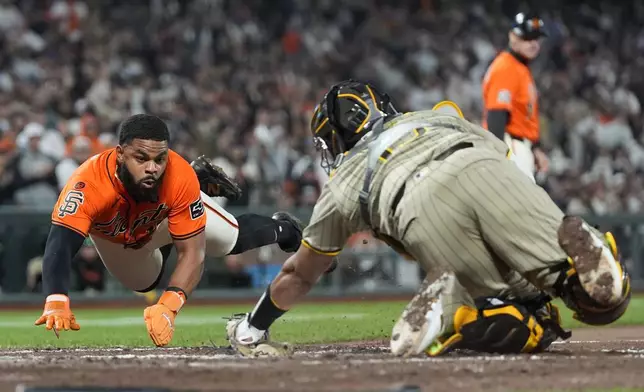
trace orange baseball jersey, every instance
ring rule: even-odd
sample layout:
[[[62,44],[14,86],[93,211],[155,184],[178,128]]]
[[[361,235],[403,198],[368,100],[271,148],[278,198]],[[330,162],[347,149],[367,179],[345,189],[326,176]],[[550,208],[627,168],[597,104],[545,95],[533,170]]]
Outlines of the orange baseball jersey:
[[[509,52],[505,51],[497,56],[489,67],[483,81],[483,100],[484,104],[483,127],[487,130],[487,111],[492,110],[507,110],[510,116],[506,131],[509,135],[519,138],[526,138],[534,142],[539,141],[538,100],[536,87],[529,67]]]
[[[190,164],[174,151],[170,150],[165,174],[159,189],[159,202],[136,203],[127,193],[121,182],[116,175],[116,149],[110,149],[89,159],[78,168],[66,184],[60,195],[52,214],[52,224],[63,226],[85,236],[91,234],[125,246],[129,248],[140,248],[150,240],[158,225],[167,217],[169,232],[173,239],[186,239],[205,231],[206,216],[201,198],[200,187],[196,174]]]

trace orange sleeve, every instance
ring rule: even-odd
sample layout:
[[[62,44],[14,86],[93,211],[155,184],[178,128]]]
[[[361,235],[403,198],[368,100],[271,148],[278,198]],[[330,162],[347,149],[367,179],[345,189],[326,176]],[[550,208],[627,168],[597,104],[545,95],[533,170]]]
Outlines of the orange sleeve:
[[[514,68],[508,65],[502,63],[492,67],[487,76],[484,100],[486,110],[503,110],[512,111],[512,101],[518,91],[520,80],[519,75]]]
[[[65,227],[78,233],[86,238],[94,220],[99,214],[102,197],[94,185],[75,176],[70,179],[60,194],[51,216],[53,224]]]
[[[194,236],[204,231],[206,223],[206,215],[201,197],[200,186],[196,174],[192,168],[188,164],[188,169],[177,178],[177,186],[175,189],[176,195],[172,198],[175,202],[171,208],[168,217],[168,229],[173,239],[178,240],[183,240]]]

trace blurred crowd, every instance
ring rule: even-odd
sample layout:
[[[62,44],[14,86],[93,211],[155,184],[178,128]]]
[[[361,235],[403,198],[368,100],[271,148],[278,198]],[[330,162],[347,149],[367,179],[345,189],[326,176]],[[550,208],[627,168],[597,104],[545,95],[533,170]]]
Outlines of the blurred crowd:
[[[161,0],[139,1],[115,0],[0,0],[0,204],[52,206],[67,177],[88,157],[114,145],[117,124],[131,113],[152,112],[167,120],[173,136],[171,146],[188,160],[205,153],[237,179],[246,193],[236,206],[278,205],[282,208],[314,204],[324,178],[307,129],[311,110],[331,83],[351,77],[366,79],[390,93],[401,110],[427,109],[445,98],[457,102],[471,121],[481,122],[481,79],[493,57],[506,47],[509,22],[522,5],[512,1],[436,0]],[[644,165],[642,101],[644,94],[644,8],[643,2],[567,1],[542,0],[536,9],[546,22],[549,36],[532,68],[539,88],[543,142],[551,158],[551,170],[541,183],[567,212],[592,212],[598,214],[641,211],[644,198]]]

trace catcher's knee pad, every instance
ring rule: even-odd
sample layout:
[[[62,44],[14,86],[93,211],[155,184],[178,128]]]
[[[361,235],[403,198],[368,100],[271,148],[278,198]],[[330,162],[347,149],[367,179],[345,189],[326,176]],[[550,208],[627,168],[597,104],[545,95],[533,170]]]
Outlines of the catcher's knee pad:
[[[427,352],[430,356],[439,355],[455,349],[464,349],[478,352],[512,354],[541,352],[553,342],[550,334],[545,334],[543,326],[538,322],[537,318],[521,305],[502,301],[495,298],[484,298],[477,302],[477,309],[467,306],[461,306],[455,314],[454,323],[456,333],[447,337],[440,338],[438,343],[432,346]]]
[[[579,321],[591,325],[606,325],[614,322],[624,314],[630,302],[631,294],[630,277],[626,268],[620,261],[618,249],[612,233],[606,232],[601,239],[602,244],[597,244],[596,254],[600,257],[607,258],[606,252],[610,253],[611,262],[615,269],[611,274],[606,273],[594,279],[588,276],[594,271],[589,272],[572,256],[561,265],[559,278],[555,285],[556,295],[560,297],[568,308],[574,312],[573,317]],[[601,285],[602,279],[611,280],[613,288],[619,288],[619,295],[609,302],[602,301],[594,294],[592,284]],[[595,238],[596,234],[592,234]]]

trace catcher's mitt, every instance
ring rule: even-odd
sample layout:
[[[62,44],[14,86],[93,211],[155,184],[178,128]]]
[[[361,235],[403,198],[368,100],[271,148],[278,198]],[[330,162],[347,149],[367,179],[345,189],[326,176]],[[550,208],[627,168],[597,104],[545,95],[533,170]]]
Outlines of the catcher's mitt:
[[[200,189],[210,197],[224,197],[230,200],[238,200],[242,195],[242,189],[229,177],[228,177],[221,167],[213,164],[209,159],[202,155],[195,160],[191,164],[197,175],[200,185]]]

